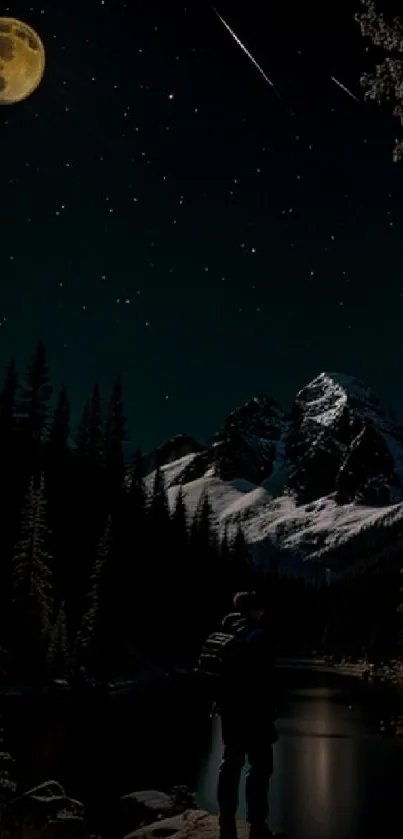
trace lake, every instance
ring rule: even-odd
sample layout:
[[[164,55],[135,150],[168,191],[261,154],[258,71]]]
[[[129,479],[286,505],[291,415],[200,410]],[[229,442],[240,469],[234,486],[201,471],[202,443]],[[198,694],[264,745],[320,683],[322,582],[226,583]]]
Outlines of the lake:
[[[6,717],[15,755],[18,759],[20,785],[25,788],[50,778],[61,781],[70,795],[84,801],[94,828],[102,826],[113,837],[116,825],[116,802],[118,797],[134,790],[149,788],[169,790],[175,784],[185,784],[197,791],[199,806],[216,813],[215,784],[221,753],[220,723],[210,719],[206,700],[192,689],[183,687],[151,690],[138,700],[123,698],[76,706],[20,709],[10,705]],[[279,741],[275,746],[275,767],[270,794],[273,828],[285,830],[291,839],[368,839],[395,832],[398,825],[403,825],[403,739],[380,737],[379,722],[388,704],[397,702],[395,697],[381,699],[357,680],[330,672],[293,669],[279,671],[283,697],[278,721]],[[241,793],[239,813],[244,816],[244,797]]]

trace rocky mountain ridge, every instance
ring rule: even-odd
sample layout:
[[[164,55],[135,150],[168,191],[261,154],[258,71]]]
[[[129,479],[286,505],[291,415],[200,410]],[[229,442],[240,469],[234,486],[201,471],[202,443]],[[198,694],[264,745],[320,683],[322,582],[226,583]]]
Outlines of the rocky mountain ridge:
[[[255,397],[231,412],[210,443],[205,446],[182,433],[174,437],[146,458],[146,472],[152,472],[158,462],[161,468],[192,454],[191,459],[174,480],[180,485],[202,477],[209,472],[224,481],[240,479],[270,488],[271,480],[280,468],[284,476],[283,491],[291,494],[300,502],[312,501],[336,491],[341,504],[356,501],[385,504],[403,499],[403,426],[399,426],[382,406],[376,395],[357,380],[340,374],[322,373],[297,393],[290,413],[286,415],[276,401],[265,395]]]
[[[162,467],[171,504],[181,486],[189,511],[193,509],[201,494],[208,492],[220,528],[242,523],[249,542],[264,556],[268,538],[306,558],[316,558],[333,538],[342,543],[362,528],[385,517],[400,521],[400,506],[403,501],[403,428],[383,406],[374,392],[359,380],[341,374],[323,372],[296,393],[290,413],[285,413],[275,400],[265,395],[256,396],[229,414],[221,428],[207,445],[203,445],[184,435],[173,438],[148,457],[149,482],[157,463]],[[356,522],[350,532],[348,521]],[[335,533],[342,523],[343,533]]]

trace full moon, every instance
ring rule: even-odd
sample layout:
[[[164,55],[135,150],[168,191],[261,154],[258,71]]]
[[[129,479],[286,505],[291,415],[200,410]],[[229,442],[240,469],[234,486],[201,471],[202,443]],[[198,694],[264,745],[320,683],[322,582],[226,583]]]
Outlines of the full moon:
[[[45,52],[43,44],[37,33],[28,25],[13,18],[0,17],[0,105],[4,105],[17,103],[29,97],[39,85],[42,79],[45,67]]]

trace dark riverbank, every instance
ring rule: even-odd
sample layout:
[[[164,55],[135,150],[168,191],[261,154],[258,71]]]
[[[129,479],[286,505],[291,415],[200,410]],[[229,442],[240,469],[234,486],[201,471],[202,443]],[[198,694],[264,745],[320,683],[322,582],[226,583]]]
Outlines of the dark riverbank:
[[[8,745],[17,762],[17,781],[20,789],[28,789],[53,777],[62,784],[69,796],[83,801],[92,829],[102,832],[102,836],[114,835],[119,797],[138,788],[152,788],[171,789],[176,783],[185,783],[191,788],[196,789],[201,755],[209,734],[209,707],[205,697],[182,683],[177,685],[156,683],[131,693],[116,693],[112,696],[96,693],[83,699],[73,695],[63,697],[52,703],[48,699],[10,696],[3,700],[4,727],[7,732]]]
[[[215,781],[221,748],[218,724],[209,719],[209,698],[184,681],[176,685],[154,686],[136,693],[51,704],[10,698],[4,703],[5,725],[17,763],[19,788],[26,789],[53,777],[62,783],[69,795],[84,802],[92,829],[105,835],[116,835],[118,803],[120,797],[136,789],[154,788],[168,791],[179,782],[197,791],[199,807],[215,811]],[[390,684],[368,685],[353,676],[343,676],[331,668],[300,666],[295,661],[293,667],[279,667],[281,694],[278,725],[280,738],[276,750],[276,768],[272,788],[272,799],[278,827],[283,827],[287,812],[301,812],[301,818],[309,827],[309,836],[298,827],[298,839],[306,835],[307,839],[356,839],[373,836],[372,824],[386,827],[391,813],[402,821],[400,780],[403,776],[403,744],[398,738],[382,736],[379,722],[401,709],[402,700]],[[320,808],[322,827],[324,831],[324,803],[318,797],[321,787],[335,824],[320,834],[313,829],[314,811]],[[348,803],[355,832],[347,833],[340,820]],[[370,824],[365,814],[372,813]],[[362,821],[366,831],[360,833]]]

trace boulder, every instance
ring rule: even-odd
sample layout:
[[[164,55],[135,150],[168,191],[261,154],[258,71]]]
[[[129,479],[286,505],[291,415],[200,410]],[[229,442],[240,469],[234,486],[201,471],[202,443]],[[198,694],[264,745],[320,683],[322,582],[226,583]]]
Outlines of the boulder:
[[[48,781],[24,793],[9,803],[4,812],[0,827],[0,839],[65,839],[88,839],[88,834],[84,819],[84,807],[80,802],[67,796],[62,786],[55,781]]]
[[[208,813],[204,811],[191,809],[173,817],[164,819],[144,826],[125,836],[125,839],[215,839],[218,835],[218,821],[217,816]],[[239,820],[237,824],[238,839],[247,839],[248,833],[246,822]]]
[[[175,815],[172,797],[166,793],[161,792],[154,790],[146,790],[127,794],[120,799],[122,823],[124,831],[131,830],[140,825],[150,823],[159,818]]]
[[[170,794],[155,790],[137,791],[124,796],[120,799],[121,807],[121,814],[124,833],[132,831],[139,826],[152,823],[159,819],[175,816],[187,810],[196,808],[194,795],[188,791],[187,787],[175,786]]]

